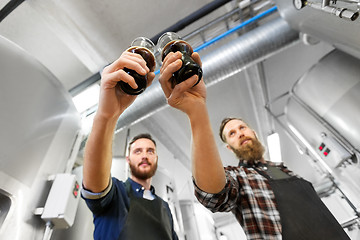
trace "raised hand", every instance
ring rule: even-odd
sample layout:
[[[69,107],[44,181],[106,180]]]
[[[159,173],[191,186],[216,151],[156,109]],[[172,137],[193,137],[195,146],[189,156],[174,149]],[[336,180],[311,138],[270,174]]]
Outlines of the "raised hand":
[[[126,68],[134,70],[141,75],[147,74],[148,82],[149,86],[153,80],[155,76],[154,72],[150,72],[149,68],[147,67],[144,59],[138,54],[133,53],[125,51],[118,59],[111,64],[104,68],[102,74],[100,96],[99,102],[98,113],[99,114],[106,118],[118,118],[121,113],[135,100],[136,96],[129,95],[123,92],[117,85],[118,82],[121,81],[128,83],[132,88],[137,88],[134,78],[125,72],[123,68]]]
[[[185,81],[173,86],[171,79],[173,77],[173,73],[180,69],[182,64],[181,58],[182,54],[179,52],[174,53],[170,52],[166,57],[160,70],[160,75],[159,80],[162,88],[167,99],[169,105],[182,111],[186,113],[186,114],[190,114],[196,110],[196,106],[200,104],[203,105],[205,104],[206,96],[206,88],[204,82],[200,81],[197,85],[193,87],[193,85],[198,81],[198,76],[194,75]],[[201,66],[201,62],[200,57],[198,53],[193,53],[191,57]]]

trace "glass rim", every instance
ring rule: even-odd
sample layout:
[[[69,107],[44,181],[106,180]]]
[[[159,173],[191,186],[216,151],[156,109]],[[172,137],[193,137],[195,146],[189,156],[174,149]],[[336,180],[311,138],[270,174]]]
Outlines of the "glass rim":
[[[130,47],[129,48],[138,46],[139,47],[147,48],[149,50],[153,53],[156,51],[156,46],[151,39],[150,39],[146,37],[136,37],[131,43]],[[136,44],[137,40],[138,42],[139,40],[147,43],[150,45],[148,46],[145,45],[147,44]]]
[[[174,32],[167,32],[163,33],[158,39],[157,46],[159,52],[163,51],[162,50],[166,45],[168,43],[172,41],[178,40],[182,40],[182,39],[179,34],[178,34]],[[167,41],[166,44],[163,45],[164,40],[167,35],[169,37],[167,38],[171,41]],[[173,34],[173,38],[172,36]]]

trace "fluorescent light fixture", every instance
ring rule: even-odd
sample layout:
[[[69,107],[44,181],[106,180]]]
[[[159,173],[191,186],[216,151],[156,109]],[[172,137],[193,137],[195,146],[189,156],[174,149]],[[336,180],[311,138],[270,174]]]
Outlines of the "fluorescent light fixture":
[[[267,137],[267,141],[270,158],[270,161],[275,162],[282,162],[281,152],[280,141],[278,133],[273,133]]]
[[[101,87],[97,84],[93,84],[93,85],[89,87],[74,97],[73,96],[73,101],[79,113],[82,113],[88,109],[98,104],[100,88]]]

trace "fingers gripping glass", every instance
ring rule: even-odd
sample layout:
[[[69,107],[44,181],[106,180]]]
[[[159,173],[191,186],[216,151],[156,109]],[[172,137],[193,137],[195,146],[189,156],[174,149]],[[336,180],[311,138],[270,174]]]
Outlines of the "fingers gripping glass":
[[[200,66],[191,58],[193,51],[192,47],[185,41],[180,38],[180,36],[173,32],[166,32],[159,38],[157,46],[158,46],[158,50],[161,56],[162,62],[166,56],[171,52],[175,52],[180,51],[182,54],[182,59],[181,59],[183,63],[181,68],[173,74],[174,78],[173,86],[182,82],[194,75],[198,75],[198,81],[194,85],[198,84],[202,77],[202,70]]]
[[[126,51],[131,52],[141,55],[146,62],[147,66],[150,70],[150,72],[154,72],[156,63],[155,62],[154,52],[155,50],[155,44],[149,39],[145,37],[138,37],[132,42],[130,47]],[[134,89],[129,84],[119,80],[118,84],[122,90],[126,93],[130,95],[138,95],[142,93],[146,89],[147,85],[147,75],[144,76],[139,74],[135,71],[124,67],[124,71],[126,72],[134,78],[138,88]]]

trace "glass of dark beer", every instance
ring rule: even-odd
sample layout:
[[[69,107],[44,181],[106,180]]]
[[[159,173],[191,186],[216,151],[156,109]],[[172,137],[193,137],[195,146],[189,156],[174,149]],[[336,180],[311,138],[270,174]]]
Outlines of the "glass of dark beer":
[[[149,39],[145,37],[139,37],[134,39],[127,51],[131,52],[136,53],[142,56],[151,72],[154,72],[156,63],[155,62],[155,58],[154,54],[155,50],[155,44]],[[124,67],[124,71],[126,72],[134,78],[138,88],[134,89],[129,84],[119,80],[118,84],[122,90],[126,93],[130,95],[137,95],[142,93],[146,89],[147,85],[147,75],[141,75],[135,71]]]
[[[198,84],[202,77],[202,69],[191,57],[193,50],[189,43],[181,39],[179,35],[173,32],[165,32],[158,40],[158,50],[160,53],[162,62],[166,56],[171,52],[175,52],[180,51],[182,54],[182,59],[181,59],[183,63],[181,68],[173,74],[174,78],[173,86],[182,82],[194,75],[198,75],[198,81],[194,85]]]

